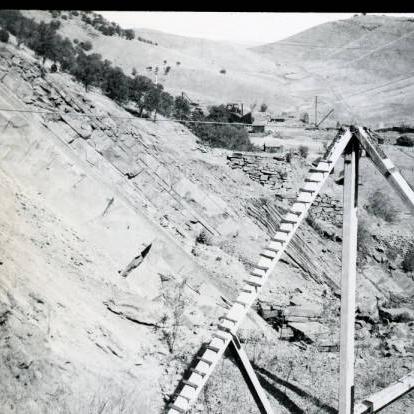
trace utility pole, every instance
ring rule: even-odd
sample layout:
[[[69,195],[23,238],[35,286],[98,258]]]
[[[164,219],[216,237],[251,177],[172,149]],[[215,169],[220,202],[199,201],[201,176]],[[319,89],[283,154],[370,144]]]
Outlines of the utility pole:
[[[318,98],[319,97],[315,96],[315,127],[317,127],[317,110]]]

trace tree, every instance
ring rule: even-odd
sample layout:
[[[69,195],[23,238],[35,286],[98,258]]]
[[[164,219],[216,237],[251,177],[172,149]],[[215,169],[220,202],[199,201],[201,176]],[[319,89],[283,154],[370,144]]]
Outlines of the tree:
[[[42,21],[38,26],[36,32],[32,33],[32,37],[29,41],[29,47],[34,50],[36,54],[42,58],[44,64],[47,58],[55,61],[56,59],[57,50],[55,42],[55,31],[52,26],[47,24]]]
[[[260,110],[258,111],[262,112],[266,112],[268,108],[268,105],[266,103],[262,103],[260,107]]]
[[[230,122],[230,118],[231,116],[224,105],[220,105],[218,106],[213,106],[209,108],[209,115],[207,116],[207,120],[219,122]]]
[[[76,53],[72,43],[68,37],[60,41],[57,53],[57,60],[61,65],[61,69],[65,71],[71,71],[75,64],[76,59],[75,57]]]
[[[125,36],[127,40],[132,40],[136,37],[135,36],[134,30],[130,29],[128,29],[124,31],[125,35]]]
[[[153,82],[147,77],[139,75],[129,81],[129,99],[134,102],[137,106],[139,110],[139,116],[142,116],[143,111],[145,106],[144,103],[144,98],[145,94],[149,91],[153,84]]]
[[[91,42],[88,40],[84,42],[80,42],[80,46],[83,50],[88,51],[90,51],[91,50],[93,46]]]
[[[61,25],[61,22],[57,20],[54,20],[50,22],[50,25],[51,29],[55,31],[59,29]]]
[[[129,87],[128,80],[121,68],[117,67],[116,68],[112,68],[103,73],[103,77],[102,88],[105,94],[116,101],[123,102],[127,100],[129,95]]]
[[[161,85],[152,85],[148,91],[144,94],[143,106],[144,108],[147,112],[151,112],[158,109],[161,97]]]
[[[98,84],[102,77],[102,64],[101,55],[97,54],[93,54],[87,55],[83,53],[79,53],[76,60],[73,70],[73,74],[78,80],[82,82],[85,88],[85,91],[88,91],[89,86]]]
[[[181,96],[177,96],[174,101],[174,116],[179,119],[187,119],[191,109],[189,103],[185,98]]]
[[[7,43],[9,39],[9,32],[3,29],[1,29],[0,32],[0,42]]]
[[[162,91],[160,96],[160,100],[158,109],[159,113],[160,113],[165,116],[169,116],[171,113],[173,109],[174,105],[174,98],[168,92]]]

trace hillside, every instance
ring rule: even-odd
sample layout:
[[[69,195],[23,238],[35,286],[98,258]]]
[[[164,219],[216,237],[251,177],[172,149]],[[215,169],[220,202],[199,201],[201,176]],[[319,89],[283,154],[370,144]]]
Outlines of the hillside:
[[[153,76],[146,68],[172,66],[167,76],[161,71],[160,81],[175,95],[184,91],[194,99],[205,105],[224,102],[243,101],[246,107],[266,102],[272,112],[286,111],[298,113],[305,110],[312,114],[315,94],[319,97],[320,117],[332,107],[336,110],[327,122],[335,126],[336,121],[364,123],[374,127],[390,126],[404,122],[410,123],[414,90],[412,79],[414,22],[410,19],[379,16],[358,16],[350,19],[323,24],[278,42],[249,49],[242,46],[228,43],[179,36],[152,30],[136,29],[136,35],[153,40],[158,46],[115,36],[105,36],[75,16],[71,19],[61,21],[61,34],[82,41],[93,39],[94,50],[110,59],[129,73],[134,67],[141,73]],[[51,21],[51,16],[49,12],[31,11],[25,13],[39,20]],[[225,74],[219,73],[223,69],[227,70]]]
[[[204,146],[186,127],[159,115],[158,121],[135,117],[96,88],[86,89],[67,73],[42,69],[41,61],[27,46],[16,47],[16,39],[12,37],[8,43],[0,43],[0,186],[2,194],[0,216],[0,411],[4,413],[162,413],[192,359],[214,330],[217,321],[235,297],[299,187],[314,157],[323,153],[323,143],[329,143],[336,131],[301,131],[301,141],[290,140],[291,149],[308,140],[314,149],[307,160],[294,150],[288,163],[284,148],[278,154],[240,153]],[[258,306],[272,304],[292,311],[308,306],[319,313],[317,325],[326,335],[305,341],[302,337],[289,339],[292,329],[280,329],[252,310],[239,333],[277,412],[333,413],[337,405],[338,351],[319,352],[321,346],[337,346],[341,240],[342,186],[337,183],[342,169],[340,164],[302,225],[262,293]],[[414,222],[401,211],[392,225],[371,214],[363,207],[377,188],[386,188],[382,177],[371,168],[367,157],[362,157],[361,216],[367,223],[358,279],[358,306],[356,396],[358,400],[413,370],[412,323],[382,320],[379,309],[397,312],[407,308],[412,312],[414,289],[413,271],[403,271],[401,262],[412,241]],[[224,359],[192,413],[218,414],[224,411],[254,413],[256,409],[231,359]],[[62,22],[62,33],[84,40],[90,39],[106,59],[128,52],[157,48],[157,60],[169,49],[173,60],[184,39],[144,30],[142,36],[157,42],[159,46],[118,38],[102,37],[74,19]],[[413,185],[412,152],[390,145],[395,137],[390,133],[384,148]],[[383,411],[389,414],[409,412],[414,397],[409,395]],[[193,69],[204,60],[189,39],[186,52],[194,56]],[[235,71],[238,61],[257,52],[241,52],[232,59]],[[149,64],[144,53],[138,56],[143,67]],[[204,42],[214,50],[215,42]],[[41,17],[43,12],[26,12]],[[306,321],[301,329],[308,334]]]

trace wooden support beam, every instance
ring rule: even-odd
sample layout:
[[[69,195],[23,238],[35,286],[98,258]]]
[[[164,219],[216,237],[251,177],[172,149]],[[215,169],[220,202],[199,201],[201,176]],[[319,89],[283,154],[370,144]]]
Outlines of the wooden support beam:
[[[410,209],[413,214],[414,212],[414,191],[405,180],[389,158],[375,142],[368,131],[363,128],[358,128],[358,139],[376,167],[379,171],[387,180],[403,201]]]
[[[273,414],[272,408],[264,390],[261,385],[252,366],[251,365],[247,355],[243,349],[236,335],[234,335],[232,340],[229,345],[229,349],[232,351],[237,363],[237,365],[241,372],[258,407],[261,414]],[[241,406],[241,413],[243,410]]]
[[[387,387],[377,392],[366,398],[360,403],[355,405],[354,414],[366,414],[378,412],[384,408],[397,399],[414,389],[414,372],[411,373],[391,384]]]
[[[343,202],[343,234],[342,257],[341,298],[341,319],[340,342],[340,374],[339,397],[339,414],[352,414],[354,402],[354,336],[355,314],[356,266],[357,242],[357,202],[358,180],[358,167],[359,145],[356,139],[352,138],[345,150]]]

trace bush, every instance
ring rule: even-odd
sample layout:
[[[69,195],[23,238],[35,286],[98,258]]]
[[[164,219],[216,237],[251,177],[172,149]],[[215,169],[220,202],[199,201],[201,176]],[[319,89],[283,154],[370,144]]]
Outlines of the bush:
[[[414,145],[414,138],[405,135],[401,135],[396,141],[396,145],[401,146],[409,147],[413,147]]]
[[[74,44],[78,44],[79,42],[80,41],[76,38],[73,40]]]
[[[299,153],[302,158],[306,159],[308,157],[309,153],[309,147],[304,145],[300,145],[299,148]]]
[[[407,272],[413,272],[414,270],[414,245],[411,245],[406,252],[403,259],[402,264],[401,264],[404,271]]]
[[[63,15],[61,16],[63,20],[68,20],[68,16],[67,15]]]
[[[57,66],[54,62],[51,66],[51,72],[53,73],[57,72]]]
[[[225,69],[221,69],[220,72],[222,74],[226,74],[226,70]]]
[[[268,105],[266,103],[262,103],[259,110],[261,112],[266,112],[268,108]]]
[[[212,243],[211,236],[207,234],[205,230],[201,230],[201,231],[196,238],[196,242],[200,244],[211,245],[212,245]]]
[[[3,29],[1,29],[0,32],[0,42],[7,43],[9,39],[9,32]]]
[[[377,190],[369,197],[368,202],[366,206],[366,210],[372,214],[383,219],[388,222],[394,222],[396,219],[399,211],[395,208],[390,196],[384,193],[379,190]]]

